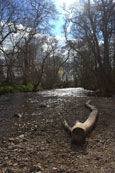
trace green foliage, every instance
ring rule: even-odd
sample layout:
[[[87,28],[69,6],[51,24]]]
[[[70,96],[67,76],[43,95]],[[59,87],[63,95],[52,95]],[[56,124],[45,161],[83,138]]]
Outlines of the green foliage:
[[[101,89],[96,89],[96,93],[98,94],[99,93],[103,93],[103,90]]]
[[[22,84],[16,84],[12,87],[14,87],[14,90],[15,92],[24,91],[24,88]]]
[[[13,87],[11,86],[0,86],[0,91],[9,92],[13,92]]]
[[[26,84],[28,85],[21,84],[23,83],[19,83],[14,85],[15,92],[25,91],[23,92],[28,91],[32,91],[33,87],[34,86],[30,83]]]
[[[13,92],[11,93],[24,92],[31,92],[33,89],[33,84],[29,83],[26,85],[25,85],[21,83],[11,84],[13,85],[9,84],[11,85],[4,83],[6,84],[2,84],[0,87],[0,93],[8,93]]]
[[[96,91],[95,92],[97,96],[103,96],[104,94],[104,90],[100,89],[96,89]]]
[[[37,91],[42,91],[43,89],[42,85],[41,84],[40,82],[37,88]]]
[[[25,86],[27,91],[32,91],[33,89],[33,84],[31,83],[29,83]]]
[[[58,88],[63,89],[65,87],[62,85]]]

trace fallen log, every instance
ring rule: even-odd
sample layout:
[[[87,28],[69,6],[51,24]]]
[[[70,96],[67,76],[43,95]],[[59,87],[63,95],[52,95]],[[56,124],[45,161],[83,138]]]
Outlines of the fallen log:
[[[70,133],[72,138],[72,142],[81,143],[85,142],[87,133],[91,130],[95,123],[97,118],[98,113],[98,109],[94,106],[89,103],[92,101],[88,100],[85,104],[87,108],[88,107],[91,111],[91,112],[87,120],[83,123],[82,123],[78,121],[76,121],[75,125],[72,127],[69,126],[66,120],[65,119],[63,123],[65,128],[69,133]]]

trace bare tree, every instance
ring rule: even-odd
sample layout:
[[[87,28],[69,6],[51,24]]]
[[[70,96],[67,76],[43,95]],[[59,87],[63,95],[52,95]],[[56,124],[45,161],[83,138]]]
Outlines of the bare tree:
[[[68,54],[64,55],[65,50],[66,51],[65,47],[62,47],[60,48],[57,40],[53,39],[52,38],[52,43],[51,41],[50,45],[52,52],[51,54],[46,61],[44,72],[44,82],[47,84],[45,84],[48,88],[52,88],[60,85],[62,79],[61,78],[59,74],[61,68],[65,69],[64,68],[64,66],[67,62],[70,57],[69,55],[69,51],[68,50]]]
[[[70,46],[81,58],[84,65],[83,65],[86,70],[89,66],[88,63],[93,64],[93,68],[90,65],[91,69],[91,70],[89,74],[93,71],[94,74],[95,72],[96,79],[98,82],[98,87],[105,90],[105,92],[112,92],[113,90],[113,67],[111,63],[113,62],[112,58],[110,57],[110,53],[111,43],[113,42],[114,26],[114,4],[113,0],[107,1],[109,0],[104,0],[98,1],[98,0],[91,2],[88,0],[87,2],[83,3],[84,11],[80,11],[76,10],[73,6],[73,16],[71,20],[72,26],[71,34],[72,34],[75,39],[76,37],[76,41],[68,40],[68,34],[66,30],[67,30],[68,22],[71,22],[66,19],[65,28],[64,26],[65,31],[65,35],[67,40],[67,42]],[[78,39],[82,43],[79,48]]]
[[[0,49],[2,45],[10,34],[18,32],[17,31],[16,22],[18,22],[18,14],[17,16],[18,10],[15,2],[11,0],[12,1],[7,0],[1,1],[3,0],[0,0]]]
[[[3,54],[4,54],[4,58],[8,60],[7,61],[8,69],[16,65],[17,64],[20,66],[22,66],[23,78],[24,83],[27,84],[31,75],[32,63],[35,60],[31,59],[35,57],[30,56],[30,53],[32,56],[32,48],[31,50],[32,40],[33,40],[35,35],[39,33],[48,33],[51,29],[52,25],[51,27],[50,20],[56,19],[55,18],[56,11],[55,6],[52,1],[47,0],[43,1],[35,0],[31,1],[31,0],[20,1],[16,1],[14,4],[13,1],[8,2],[10,1],[5,0],[4,3],[0,4],[1,10],[1,26],[0,30],[1,34],[0,41],[0,48]],[[10,42],[10,47],[7,46],[7,52],[5,46],[8,41]],[[14,59],[17,61],[12,61],[12,59]],[[10,51],[10,56],[9,54]]]
[[[46,34],[51,26],[49,21],[55,18],[55,16],[56,10],[54,4],[53,5],[52,1],[44,0],[46,1],[33,0],[35,1],[26,0],[27,3],[24,10],[24,20],[25,18],[23,25],[26,25],[26,30],[25,34],[17,45],[19,51],[19,49],[20,49],[23,55],[23,71],[24,83],[27,84],[29,79],[28,79],[30,75],[31,71],[30,68],[32,67],[30,66],[33,61],[33,60],[31,59],[35,57],[30,56],[31,47],[30,47],[35,35],[42,32],[42,33],[46,32]],[[39,40],[41,43],[40,39]],[[29,12],[29,16],[28,14]],[[23,41],[23,45],[22,43]]]
[[[4,75],[3,67],[3,63],[1,59],[0,60],[0,81],[4,81],[5,76]]]

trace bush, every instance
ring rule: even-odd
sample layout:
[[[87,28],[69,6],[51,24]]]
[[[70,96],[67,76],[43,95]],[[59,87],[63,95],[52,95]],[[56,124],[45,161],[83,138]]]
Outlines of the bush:
[[[28,91],[32,91],[33,89],[33,84],[32,83],[28,83],[25,87],[26,90]]]
[[[25,92],[28,91],[26,92],[30,91],[29,92],[33,90],[33,84],[29,83],[27,85],[21,84],[23,83],[18,83],[11,85],[4,83],[6,84],[2,84],[0,87],[0,91],[1,95],[3,93],[8,93],[12,92],[13,93],[21,92]]]
[[[0,86],[0,91],[3,92],[3,91],[7,93],[9,92],[13,92],[13,87],[11,86]]]
[[[43,89],[42,85],[41,84],[40,82],[37,88],[38,91],[42,91]]]
[[[14,85],[15,92],[24,91],[24,92],[27,91],[32,91],[33,87],[33,84],[29,83],[27,85],[21,84],[23,83],[19,83]]]

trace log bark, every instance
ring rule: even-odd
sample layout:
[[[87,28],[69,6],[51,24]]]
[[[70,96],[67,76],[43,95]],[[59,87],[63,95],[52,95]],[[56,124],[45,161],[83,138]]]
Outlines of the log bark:
[[[87,120],[83,123],[82,123],[78,121],[76,121],[75,125],[72,127],[69,126],[66,120],[64,120],[64,123],[63,123],[66,130],[70,133],[72,138],[72,142],[81,143],[85,142],[86,137],[87,133],[91,130],[95,123],[97,118],[98,113],[98,109],[94,106],[89,103],[92,101],[88,100],[85,104],[87,108],[88,107],[91,111],[91,112]]]

